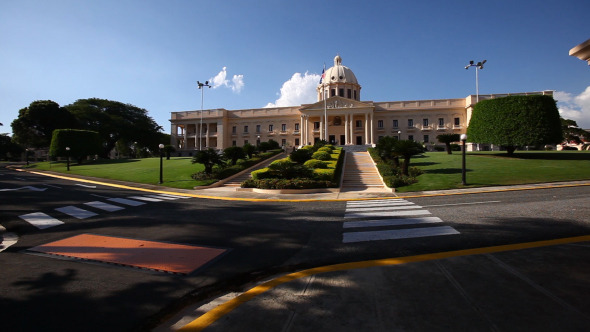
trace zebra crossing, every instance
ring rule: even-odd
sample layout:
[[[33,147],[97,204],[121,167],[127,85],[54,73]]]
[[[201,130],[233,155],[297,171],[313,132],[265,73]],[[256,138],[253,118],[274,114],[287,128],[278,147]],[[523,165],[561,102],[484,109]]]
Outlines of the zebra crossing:
[[[122,198],[105,198],[109,202],[101,201],[93,201],[82,203],[83,207],[79,207],[71,205],[55,208],[55,211],[62,213],[81,220],[93,217],[100,214],[86,208],[108,212],[114,212],[123,210],[127,207],[134,207],[146,204],[148,202],[157,202],[181,199],[187,199],[190,197],[167,194],[158,194],[156,195],[139,195]],[[40,229],[46,229],[64,224],[64,222],[43,212],[35,212],[26,214],[19,215],[19,218]]]
[[[437,217],[429,216],[430,212],[417,204],[401,199],[386,199],[382,200],[360,201],[347,201],[344,218],[342,243],[350,243],[413,238],[461,234],[451,226],[439,225],[444,221]]]

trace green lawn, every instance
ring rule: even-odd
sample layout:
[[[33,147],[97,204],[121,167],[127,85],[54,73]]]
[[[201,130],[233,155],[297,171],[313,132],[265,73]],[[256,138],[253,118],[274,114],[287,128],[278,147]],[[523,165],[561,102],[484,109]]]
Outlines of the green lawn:
[[[395,189],[399,192],[405,192],[462,188],[501,185],[505,185],[590,179],[590,153],[586,151],[531,151],[529,152],[516,152],[512,157],[508,157],[505,152],[474,152],[466,154],[466,178],[467,186],[461,185],[461,152],[455,152],[451,155],[441,152],[434,152],[426,153],[423,157],[413,158],[411,164],[420,168],[426,172],[418,178],[419,182],[408,186]]]
[[[32,167],[41,170],[49,170],[57,172],[79,175],[149,184],[158,184],[159,180],[159,158],[146,158],[144,159],[126,159],[104,160],[82,163],[81,165],[75,164],[71,164],[70,171],[67,171],[65,162],[43,162],[32,165]],[[204,170],[203,164],[191,164],[191,157],[173,157],[169,160],[163,159],[163,185],[169,187],[187,189],[193,189],[195,186],[208,184],[208,183],[192,179],[191,174]]]
[[[540,152],[516,152],[513,157],[508,157],[505,152],[475,152],[467,154],[467,187],[473,187],[548,182],[590,179],[590,152],[582,151],[562,151]],[[425,170],[424,174],[418,177],[419,182],[409,186],[397,188],[397,192],[404,192],[463,188],[461,181],[461,152],[455,152],[451,155],[441,152],[429,152],[420,157],[414,157],[411,164]],[[73,164],[69,173],[94,177],[150,184],[157,184],[159,180],[159,158],[106,160],[85,163],[81,165]],[[193,180],[190,175],[204,169],[201,164],[192,164],[189,157],[174,157],[169,160],[164,160],[164,186],[176,188],[191,189],[196,186],[209,184]],[[65,162],[43,162],[31,165],[31,168],[36,169],[67,173]]]

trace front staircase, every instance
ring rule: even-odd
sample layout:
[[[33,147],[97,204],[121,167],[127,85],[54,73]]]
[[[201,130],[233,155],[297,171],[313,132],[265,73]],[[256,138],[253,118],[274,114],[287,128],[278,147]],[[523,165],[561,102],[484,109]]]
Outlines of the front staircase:
[[[341,191],[366,191],[387,192],[391,192],[391,189],[385,186],[371,157],[367,151],[351,151],[346,153],[346,159],[343,172],[343,179],[341,189]]]
[[[239,188],[242,182],[251,178],[251,172],[255,170],[261,169],[266,167],[275,160],[287,157],[284,152],[268,159],[252,168],[249,169],[234,177],[230,179],[222,185],[225,187],[230,187]]]

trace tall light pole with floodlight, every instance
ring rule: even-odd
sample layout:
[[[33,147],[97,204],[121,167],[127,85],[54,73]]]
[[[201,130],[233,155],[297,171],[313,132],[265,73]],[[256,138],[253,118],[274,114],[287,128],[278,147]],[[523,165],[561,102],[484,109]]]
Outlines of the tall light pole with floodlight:
[[[475,64],[473,60],[472,59],[466,67],[465,65],[465,68],[466,70],[473,66],[476,67],[476,103],[479,102],[479,92],[478,75],[478,71],[479,69],[483,69],[483,65],[488,61],[486,60],[484,60]]]
[[[163,182],[163,154],[164,144],[159,144],[160,160],[160,169],[159,180],[159,184],[162,184]]]
[[[200,83],[202,82],[197,81],[198,87],[201,91],[201,103],[200,122],[200,126],[198,134],[199,134],[199,151],[202,150],[202,139],[203,119],[203,109],[204,91],[204,87],[208,87],[211,88],[211,86],[208,81],[205,81],[205,83]]]

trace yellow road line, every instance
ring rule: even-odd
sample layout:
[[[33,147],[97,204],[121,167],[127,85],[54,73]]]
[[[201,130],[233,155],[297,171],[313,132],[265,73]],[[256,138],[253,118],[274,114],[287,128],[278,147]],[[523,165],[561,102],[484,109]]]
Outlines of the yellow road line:
[[[298,279],[317,274],[372,267],[397,265],[443,259],[462,256],[485,254],[542,247],[588,241],[590,241],[590,235],[574,237],[497,246],[477,248],[419,255],[375,260],[364,261],[331,265],[309,269],[285,275],[271,280],[253,288],[231,300],[224,303],[211,310],[179,329],[179,331],[200,331],[209,326],[241,305],[266,292],[282,284]]]

